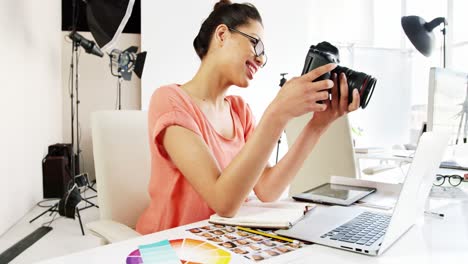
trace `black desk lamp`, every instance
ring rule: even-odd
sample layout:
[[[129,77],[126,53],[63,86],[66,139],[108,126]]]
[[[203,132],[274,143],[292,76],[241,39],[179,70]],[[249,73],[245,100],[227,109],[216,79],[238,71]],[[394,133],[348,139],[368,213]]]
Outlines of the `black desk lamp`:
[[[405,16],[401,18],[401,23],[405,33],[409,39],[418,51],[425,56],[428,57],[430,56],[434,47],[435,35],[434,37],[433,29],[443,23],[445,25],[441,31],[443,35],[443,67],[446,68],[446,30],[447,22],[444,17],[440,17],[436,18],[429,22],[426,21],[420,17],[416,16]]]

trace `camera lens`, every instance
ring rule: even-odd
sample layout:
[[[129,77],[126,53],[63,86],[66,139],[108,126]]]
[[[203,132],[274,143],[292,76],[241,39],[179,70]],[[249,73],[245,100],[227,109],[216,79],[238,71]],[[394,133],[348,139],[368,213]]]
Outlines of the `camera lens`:
[[[357,72],[345,67],[338,66],[332,71],[338,75],[343,72],[347,76],[348,90],[349,97],[347,102],[352,103],[352,89],[357,88],[360,95],[360,107],[365,108],[370,100],[374,90],[377,80],[373,77],[362,72]]]

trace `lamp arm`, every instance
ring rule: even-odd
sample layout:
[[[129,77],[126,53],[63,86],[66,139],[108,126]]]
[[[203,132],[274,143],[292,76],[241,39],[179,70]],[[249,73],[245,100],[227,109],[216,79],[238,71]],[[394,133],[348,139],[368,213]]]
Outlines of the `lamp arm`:
[[[447,20],[443,17],[438,17],[429,22],[425,23],[424,26],[428,32],[430,32],[436,27],[443,23],[445,24],[443,25],[447,25]]]

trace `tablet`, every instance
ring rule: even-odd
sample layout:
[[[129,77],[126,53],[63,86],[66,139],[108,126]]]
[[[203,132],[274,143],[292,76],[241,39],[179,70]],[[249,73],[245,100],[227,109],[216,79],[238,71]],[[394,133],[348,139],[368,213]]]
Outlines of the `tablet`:
[[[293,196],[294,200],[318,203],[332,204],[348,206],[370,194],[376,191],[376,188],[362,187],[350,186],[346,185],[334,184],[327,183],[317,187],[304,192]]]

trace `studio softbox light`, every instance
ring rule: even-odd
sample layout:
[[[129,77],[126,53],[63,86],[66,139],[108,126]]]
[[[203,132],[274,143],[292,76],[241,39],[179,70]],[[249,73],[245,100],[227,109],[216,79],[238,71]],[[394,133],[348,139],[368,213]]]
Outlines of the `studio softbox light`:
[[[118,38],[122,32],[131,15],[135,0],[87,0],[86,12],[88,25],[91,32],[97,44],[101,49],[103,51],[107,52],[111,51],[113,47],[116,43]]]

